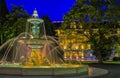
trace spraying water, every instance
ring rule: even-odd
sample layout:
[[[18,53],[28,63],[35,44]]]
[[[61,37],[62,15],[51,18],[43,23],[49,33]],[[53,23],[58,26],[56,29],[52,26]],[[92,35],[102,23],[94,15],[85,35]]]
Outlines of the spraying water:
[[[0,63],[2,64],[9,63],[15,64],[16,63],[21,64],[27,66],[37,66],[46,65],[59,64],[64,62],[63,57],[63,52],[64,52],[60,46],[59,45],[55,38],[54,38],[50,36],[46,36],[46,32],[45,27],[44,20],[38,18],[37,10],[35,8],[32,18],[30,18],[27,20],[26,27],[26,31],[22,33],[16,37],[9,40],[3,44],[0,48],[1,59]]]
[[[64,52],[55,38],[50,36],[46,36],[46,34],[44,20],[38,18],[38,15],[36,10],[34,10],[33,16],[27,20],[26,27],[26,31],[18,35],[18,36],[7,41],[0,47],[0,74],[15,75],[19,75],[28,77],[27,75],[29,75],[29,77],[36,77],[37,76],[42,77],[45,75],[51,76],[50,75],[55,78],[55,75],[63,75],[68,74],[73,75],[73,74],[77,75],[80,73],[82,73],[88,71],[88,67],[83,65],[79,65],[65,64],[64,62],[63,55],[64,57]],[[31,76],[32,75],[34,76]]]

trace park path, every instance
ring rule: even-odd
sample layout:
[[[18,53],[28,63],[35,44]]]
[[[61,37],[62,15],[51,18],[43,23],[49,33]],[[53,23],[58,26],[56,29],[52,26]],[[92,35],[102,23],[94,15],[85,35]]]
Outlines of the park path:
[[[93,67],[105,69],[109,71],[109,73],[103,76],[97,77],[91,77],[94,78],[120,78],[120,65],[115,64],[117,65],[113,64],[89,64],[90,67]]]

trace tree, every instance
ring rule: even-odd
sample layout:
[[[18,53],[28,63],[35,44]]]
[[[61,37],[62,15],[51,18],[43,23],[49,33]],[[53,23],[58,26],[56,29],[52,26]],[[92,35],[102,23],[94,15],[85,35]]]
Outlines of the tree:
[[[4,36],[4,41],[2,42],[6,42],[5,41],[14,37],[15,37],[21,33],[25,31],[26,21],[29,16],[25,10],[24,11],[23,7],[19,6],[12,6],[12,10],[10,11],[8,15],[6,15],[6,20],[3,25],[3,29],[2,30],[4,31],[3,38]]]
[[[8,11],[5,0],[0,0],[0,16],[1,20],[3,17],[4,19],[7,13],[8,15]]]
[[[8,11],[5,0],[0,0],[0,44],[4,43],[3,42],[3,35],[4,31],[2,29],[4,28],[2,28],[4,23],[6,19],[6,15],[8,14]]]
[[[120,15],[120,11],[116,9],[113,8],[115,4],[114,4],[113,0],[76,0],[76,1],[75,5],[71,8],[70,12],[67,13],[64,17],[64,22],[61,27],[61,29],[65,30],[67,29],[65,28],[69,28],[72,22],[75,22],[78,29],[79,29],[77,33],[81,33],[82,34],[86,37],[88,38],[88,40],[87,42],[91,43],[91,49],[92,49],[94,54],[97,58],[99,63],[100,63],[104,62],[102,61],[108,59],[113,49],[115,43],[116,44],[118,40],[119,42],[118,36],[112,33],[118,32],[115,30],[120,27],[118,21],[119,21],[118,19]],[[76,30],[74,29],[72,29],[72,30],[68,32],[66,31],[66,33],[70,33]],[[70,36],[70,35],[71,34],[67,35]]]
[[[46,35],[53,36],[55,36],[55,27],[54,29],[55,26],[50,19],[48,15],[43,15],[42,18],[44,20],[46,32]]]

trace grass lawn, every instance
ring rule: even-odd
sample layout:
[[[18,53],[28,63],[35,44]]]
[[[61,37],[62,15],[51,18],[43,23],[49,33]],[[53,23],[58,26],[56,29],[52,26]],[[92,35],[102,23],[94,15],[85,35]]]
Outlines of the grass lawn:
[[[81,61],[81,64],[97,64],[99,62],[95,61]],[[120,61],[104,61],[103,64],[120,64]]]

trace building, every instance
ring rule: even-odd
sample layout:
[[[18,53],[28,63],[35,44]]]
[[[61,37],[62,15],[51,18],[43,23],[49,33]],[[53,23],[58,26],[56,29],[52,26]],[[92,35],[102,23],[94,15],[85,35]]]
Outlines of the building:
[[[65,51],[64,55],[64,59],[67,60],[96,60],[96,58],[93,54],[92,52],[91,45],[88,41],[87,43],[88,40],[86,36],[82,34],[78,33],[79,32],[82,30],[82,26],[78,26],[81,28],[77,28],[76,24],[74,21],[72,24],[71,22],[70,28],[66,29],[65,31],[60,29],[56,30],[57,34],[56,35],[58,36],[59,40],[59,42],[61,46],[64,50]],[[114,50],[110,58],[111,59],[114,57],[118,57],[119,55],[118,50]],[[110,35],[120,35],[120,29],[118,28],[116,29],[114,29],[113,33]],[[94,31],[92,32],[96,32],[99,30],[96,28],[91,29]],[[87,30],[83,33],[88,35],[90,34]]]

